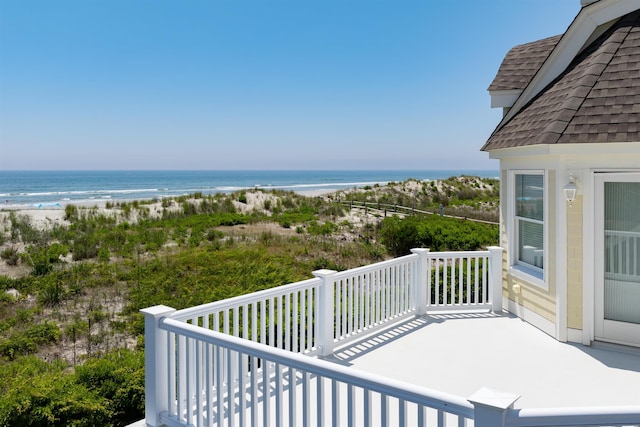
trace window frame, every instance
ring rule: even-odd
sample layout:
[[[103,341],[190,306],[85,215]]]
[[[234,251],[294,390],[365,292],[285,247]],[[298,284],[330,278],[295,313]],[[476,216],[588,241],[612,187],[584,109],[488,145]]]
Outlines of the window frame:
[[[547,280],[548,268],[544,268],[548,265],[548,211],[549,207],[548,198],[548,191],[549,187],[547,170],[537,169],[519,169],[510,171],[509,180],[511,190],[508,195],[510,211],[509,219],[508,239],[511,249],[512,247],[509,265],[509,273],[518,278],[541,288],[548,290]],[[519,175],[538,175],[542,176],[543,184],[543,192],[542,196],[543,206],[543,219],[539,220],[531,218],[523,217],[517,215],[516,188],[516,177]],[[525,262],[520,259],[520,222],[522,221],[542,225],[543,249],[542,268]]]

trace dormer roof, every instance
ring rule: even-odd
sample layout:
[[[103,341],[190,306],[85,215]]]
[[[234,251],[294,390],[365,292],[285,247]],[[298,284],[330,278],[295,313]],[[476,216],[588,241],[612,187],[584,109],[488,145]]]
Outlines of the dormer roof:
[[[603,7],[605,3],[617,5],[617,10],[632,11],[606,22],[593,22],[579,15],[562,37],[554,37],[516,47],[510,51],[490,88],[494,90],[517,90],[518,94],[513,106],[483,147],[483,151],[542,144],[624,142],[640,141],[640,0],[601,0],[583,8],[581,12],[590,9],[601,21],[605,20],[610,12]],[[527,51],[536,59],[530,59],[530,64],[541,64],[531,73],[532,65],[518,67],[515,63],[517,58],[525,57]],[[566,51],[577,52],[571,61],[566,60]],[[584,29],[585,25],[591,29],[587,33]],[[548,54],[541,59],[545,50]]]
[[[513,47],[507,54],[501,64],[496,76],[487,90],[492,91],[523,90],[529,83],[560,39],[562,35],[558,35],[537,41],[524,44]]]

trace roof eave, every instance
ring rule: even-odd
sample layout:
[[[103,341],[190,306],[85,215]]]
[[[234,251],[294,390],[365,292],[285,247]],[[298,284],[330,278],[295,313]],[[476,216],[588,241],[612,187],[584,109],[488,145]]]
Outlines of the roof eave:
[[[627,155],[631,152],[635,152],[640,154],[640,141],[627,141],[629,142],[589,143],[582,143],[572,144],[568,143],[558,144],[541,144],[486,150],[489,154],[490,159],[503,159],[521,157],[559,155],[594,155],[598,156]],[[636,151],[630,150],[630,144],[636,147]]]

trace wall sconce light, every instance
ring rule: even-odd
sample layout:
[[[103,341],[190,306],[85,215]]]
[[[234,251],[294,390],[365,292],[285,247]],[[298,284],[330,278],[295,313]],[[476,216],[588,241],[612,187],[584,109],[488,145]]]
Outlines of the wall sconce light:
[[[567,184],[563,187],[563,191],[565,196],[565,198],[571,208],[577,193],[577,187],[574,181],[573,173],[569,173],[569,183]]]

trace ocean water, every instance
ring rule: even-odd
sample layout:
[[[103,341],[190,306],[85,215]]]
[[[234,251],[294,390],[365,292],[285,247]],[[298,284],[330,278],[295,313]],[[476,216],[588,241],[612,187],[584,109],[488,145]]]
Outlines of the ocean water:
[[[423,180],[442,179],[463,174],[492,178],[500,176],[497,170],[360,170],[346,171],[342,170],[320,171],[315,170],[293,171],[253,171],[0,171],[0,199],[5,206],[35,206],[115,200],[140,200],[178,196],[200,192],[204,194],[226,193],[251,188],[274,189],[304,193],[317,190],[330,191],[405,180],[412,178]]]

